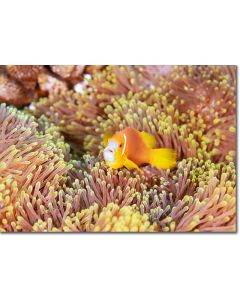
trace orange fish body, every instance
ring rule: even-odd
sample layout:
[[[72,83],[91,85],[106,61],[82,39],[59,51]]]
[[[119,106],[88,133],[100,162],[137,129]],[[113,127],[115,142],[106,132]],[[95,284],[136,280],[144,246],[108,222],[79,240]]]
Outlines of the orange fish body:
[[[150,134],[145,132],[140,132],[133,128],[129,127],[121,131],[117,132],[112,136],[105,139],[105,143],[104,156],[106,163],[111,167],[115,169],[120,168],[124,166],[130,169],[137,168],[140,172],[139,166],[146,164],[151,164],[159,168],[166,169],[175,167],[176,163],[176,154],[175,150],[162,148],[158,149],[153,149],[156,145],[156,141],[154,137]]]

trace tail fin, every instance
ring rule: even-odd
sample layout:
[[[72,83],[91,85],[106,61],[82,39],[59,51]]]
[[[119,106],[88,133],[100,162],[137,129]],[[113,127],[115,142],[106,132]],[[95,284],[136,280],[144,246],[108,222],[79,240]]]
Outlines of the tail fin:
[[[165,169],[171,169],[175,167],[176,165],[176,161],[177,155],[175,150],[171,149],[163,148],[159,148],[161,149],[151,149],[150,152],[150,159],[149,163],[158,168]]]

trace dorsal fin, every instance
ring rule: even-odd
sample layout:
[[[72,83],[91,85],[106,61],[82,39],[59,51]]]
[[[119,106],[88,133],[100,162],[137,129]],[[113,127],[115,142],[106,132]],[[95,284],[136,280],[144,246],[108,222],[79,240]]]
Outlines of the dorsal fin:
[[[105,133],[103,136],[103,141],[104,147],[106,147],[108,143],[109,139],[114,135],[111,133]]]
[[[142,132],[144,131],[140,132],[139,133],[144,142],[147,147],[152,148],[156,147],[157,142],[156,141],[155,137],[153,135],[146,132]]]

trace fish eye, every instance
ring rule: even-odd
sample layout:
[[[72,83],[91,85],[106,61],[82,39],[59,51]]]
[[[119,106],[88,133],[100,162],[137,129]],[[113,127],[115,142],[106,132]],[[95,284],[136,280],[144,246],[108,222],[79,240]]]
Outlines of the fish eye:
[[[120,144],[119,147],[121,148],[123,145],[124,144]]]

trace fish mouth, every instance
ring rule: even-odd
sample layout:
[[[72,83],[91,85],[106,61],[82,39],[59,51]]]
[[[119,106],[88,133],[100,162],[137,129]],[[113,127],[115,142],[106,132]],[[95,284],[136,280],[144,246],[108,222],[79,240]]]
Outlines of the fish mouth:
[[[114,163],[115,161],[115,152],[118,146],[117,142],[112,140],[110,141],[109,142],[107,146],[104,150],[104,157],[107,162]]]
[[[115,159],[113,150],[106,148],[104,151],[103,156],[104,154],[104,159],[108,162],[113,163]]]

